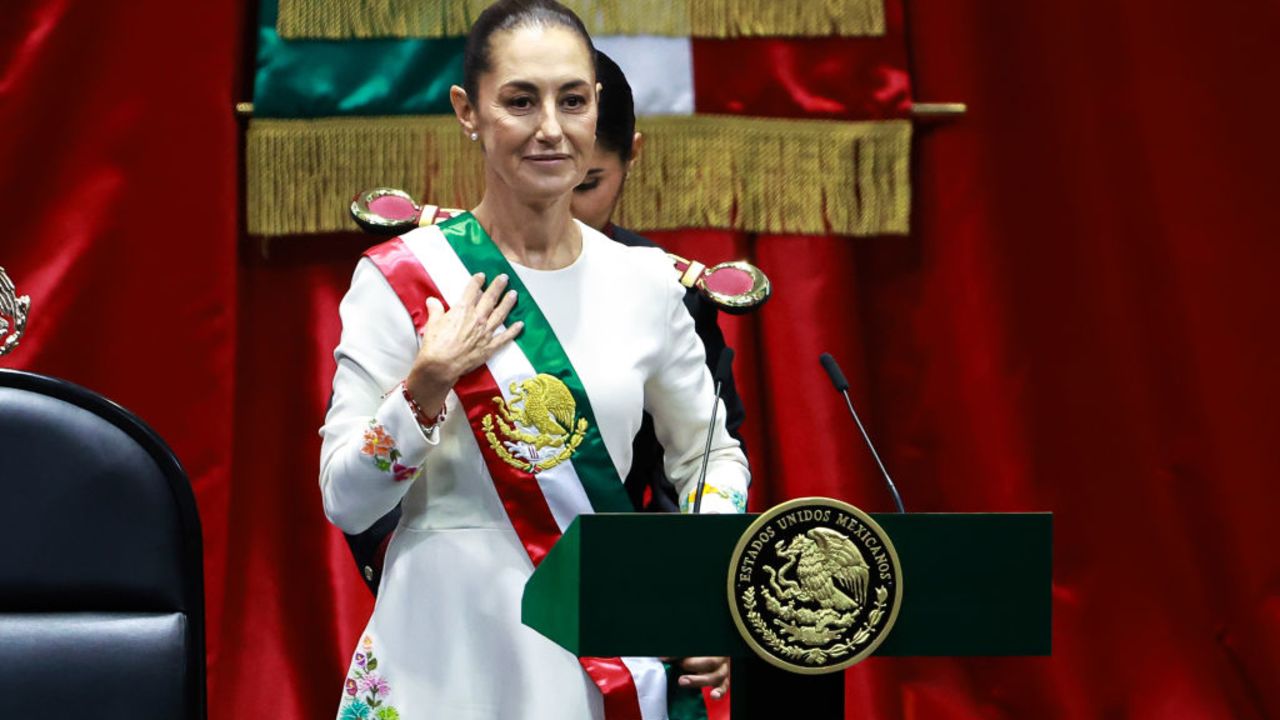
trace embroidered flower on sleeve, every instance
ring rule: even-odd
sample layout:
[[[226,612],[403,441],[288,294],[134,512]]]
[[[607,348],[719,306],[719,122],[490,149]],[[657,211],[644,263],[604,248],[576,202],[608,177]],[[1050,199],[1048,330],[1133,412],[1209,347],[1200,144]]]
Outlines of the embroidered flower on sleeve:
[[[746,494],[735,489],[729,488],[721,488],[706,482],[703,493],[704,500],[708,495],[717,495],[731,502],[739,513],[746,513],[747,498]],[[690,511],[694,504],[696,492],[696,484],[680,501],[680,510],[686,513]]]
[[[419,473],[420,468],[416,466],[406,466],[399,462],[401,454],[393,438],[382,425],[371,419],[368,427],[363,433],[361,453],[371,459],[375,467],[384,472],[391,473],[394,480],[400,482],[412,479]]]
[[[396,452],[396,448],[393,438],[386,432],[385,428],[374,420],[370,420],[369,427],[364,434],[364,446],[361,452],[374,457]]]
[[[391,686],[386,678],[375,672],[378,668],[378,661],[373,652],[373,639],[366,635],[362,640],[359,651],[355,653],[351,669],[345,683],[346,696],[339,712],[339,720],[399,720],[400,714],[396,708],[386,703],[387,698],[391,693]]]

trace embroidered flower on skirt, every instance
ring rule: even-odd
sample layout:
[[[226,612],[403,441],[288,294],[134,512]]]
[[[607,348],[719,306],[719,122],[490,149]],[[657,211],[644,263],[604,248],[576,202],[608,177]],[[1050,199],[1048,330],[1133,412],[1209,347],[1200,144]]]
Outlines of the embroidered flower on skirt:
[[[375,467],[382,471],[391,473],[395,481],[403,481],[415,478],[419,471],[418,466],[406,466],[399,462],[401,454],[395,443],[394,439],[389,435],[384,427],[371,418],[368,428],[364,432],[361,453],[371,458]]]
[[[391,687],[388,681],[377,672],[378,662],[373,651],[373,639],[366,635],[361,642],[362,652],[356,652],[351,669],[345,683],[345,696],[338,715],[338,720],[400,720],[400,714],[394,706],[387,704],[387,699],[391,692]]]

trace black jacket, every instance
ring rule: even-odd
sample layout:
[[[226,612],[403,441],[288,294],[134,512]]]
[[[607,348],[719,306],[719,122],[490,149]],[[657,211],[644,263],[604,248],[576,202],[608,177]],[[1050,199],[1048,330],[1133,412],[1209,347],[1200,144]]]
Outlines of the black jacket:
[[[678,512],[677,492],[664,474],[663,450],[655,435],[652,418],[645,412],[641,426],[633,441],[633,462],[624,484],[633,505],[638,511],[659,512]],[[367,530],[357,535],[346,535],[346,539],[363,578],[376,595],[380,581],[386,546],[401,517],[401,508],[397,506]],[[719,326],[717,307],[690,289],[683,300],[695,323],[695,329],[705,348],[708,367],[713,371],[726,344]],[[742,442],[739,430],[745,418],[745,412],[731,373],[722,386],[722,397],[726,410],[726,427],[731,436]],[[615,240],[627,246],[659,247],[654,242],[623,228],[612,226],[609,235]],[[650,498],[646,504],[644,500],[646,488],[650,488]]]

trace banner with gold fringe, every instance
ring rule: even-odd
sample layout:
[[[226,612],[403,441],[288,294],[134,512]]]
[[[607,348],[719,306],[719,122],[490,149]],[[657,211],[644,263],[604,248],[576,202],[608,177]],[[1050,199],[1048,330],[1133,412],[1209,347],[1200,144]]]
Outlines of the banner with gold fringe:
[[[877,0],[887,29],[884,37],[762,38],[719,39],[642,36],[597,36],[594,41],[621,65],[633,88],[639,129],[648,136],[642,161],[632,172],[616,220],[639,230],[717,228],[759,233],[885,235],[909,232],[910,98],[900,0]],[[448,104],[448,87],[461,81],[462,37],[293,42],[283,37],[287,7],[320,7],[298,0],[262,0],[253,116],[247,136],[247,221],[249,233],[265,237],[351,230],[346,207],[355,193],[376,186],[400,187],[428,204],[473,207],[483,193],[479,147],[465,141]],[[419,3],[458,18],[457,33],[489,1],[457,0],[450,3]],[[623,17],[611,0],[578,0],[575,6],[586,18]],[[395,0],[350,3],[347,11],[365,18],[383,18]],[[682,4],[686,14],[718,6],[739,25],[759,15],[733,13],[730,0]],[[843,8],[843,0],[811,0],[813,7]],[[772,117],[746,117],[744,108],[764,108]]]
[[[904,120],[876,122],[771,119],[713,115],[641,118],[638,129],[648,136],[644,161],[632,174],[616,217],[619,224],[654,230],[711,227],[766,233],[858,235],[903,234],[908,230],[910,122]],[[331,232],[351,229],[347,206],[357,190],[390,184],[441,206],[472,208],[483,194],[482,162],[478,147],[465,139],[451,115],[304,120],[253,119],[247,138],[248,229],[251,234],[269,236]]]
[[[748,37],[846,37],[882,35],[885,31],[884,0],[561,0],[577,13],[593,35],[650,35],[719,38]],[[280,0],[279,33],[285,39],[443,38],[464,36],[477,16],[493,0]]]

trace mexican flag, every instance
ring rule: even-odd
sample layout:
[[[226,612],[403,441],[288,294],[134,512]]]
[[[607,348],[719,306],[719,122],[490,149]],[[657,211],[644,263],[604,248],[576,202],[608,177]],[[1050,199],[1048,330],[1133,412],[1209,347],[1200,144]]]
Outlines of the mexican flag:
[[[566,3],[584,19],[598,47],[619,62],[634,90],[639,129],[649,137],[641,169],[631,179],[617,218],[621,224],[643,230],[722,228],[749,232],[836,235],[906,234],[909,214],[910,96],[900,0],[576,0]],[[483,190],[479,151],[459,133],[448,99],[449,86],[460,83],[465,31],[489,0],[366,0],[263,0],[260,10],[253,114],[247,138],[248,228],[255,235],[278,236],[351,230],[346,208],[354,193],[376,186],[396,186],[439,206],[473,207]]]

